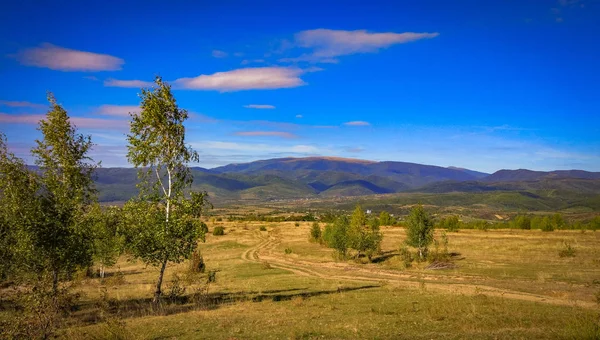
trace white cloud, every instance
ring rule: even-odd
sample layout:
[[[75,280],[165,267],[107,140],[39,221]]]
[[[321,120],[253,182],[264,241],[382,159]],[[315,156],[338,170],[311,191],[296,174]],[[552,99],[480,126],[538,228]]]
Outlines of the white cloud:
[[[299,114],[294,117],[298,118],[303,118],[303,115]]]
[[[13,56],[23,65],[47,68],[54,70],[67,71],[110,71],[121,70],[124,60],[110,55],[76,50],[56,46],[48,43],[45,43],[37,47],[26,49]]]
[[[0,100],[0,105],[10,107],[18,107],[39,108],[44,108],[48,106],[49,105],[38,104],[25,101],[8,101]]]
[[[140,107],[133,105],[103,105],[98,108],[97,113],[102,115],[122,117],[129,117],[129,112],[133,112],[136,113],[140,112]]]
[[[240,132],[236,132],[235,135],[240,136],[248,136],[255,137],[259,136],[289,138],[297,138],[298,136],[292,133],[283,131],[244,131]]]
[[[134,88],[151,87],[153,84],[153,82],[138,80],[121,80],[109,78],[104,81],[104,86],[107,87],[113,87]]]
[[[344,123],[344,125],[349,126],[368,126],[372,125],[368,122],[364,121],[352,121]]]
[[[212,52],[212,56],[216,58],[224,58],[228,56],[228,53],[225,52],[220,50],[213,50]]]
[[[243,106],[246,108],[257,109],[275,109],[276,107],[272,105],[260,104],[249,104],[251,105],[247,105]]]
[[[181,78],[174,81],[173,84],[180,88],[198,90],[216,90],[222,92],[227,92],[244,90],[265,89],[291,88],[305,85],[305,83],[299,76],[306,72],[299,68],[277,67],[261,67],[259,68],[245,68],[222,72],[218,72],[211,75],[202,75],[192,78]]]
[[[265,60],[263,59],[255,59],[251,60],[247,59],[245,59],[241,61],[242,66],[243,65],[246,65],[252,63],[265,63]]]
[[[312,53],[307,53],[295,58],[283,58],[278,61],[283,62],[299,62],[338,63],[337,57],[347,55],[359,53],[373,53],[396,44],[400,44],[437,37],[440,33],[417,33],[413,32],[397,33],[392,32],[378,33],[374,33],[363,30],[358,30],[350,31],[344,30],[317,29],[302,31],[295,35],[295,45],[300,47],[312,49]]]

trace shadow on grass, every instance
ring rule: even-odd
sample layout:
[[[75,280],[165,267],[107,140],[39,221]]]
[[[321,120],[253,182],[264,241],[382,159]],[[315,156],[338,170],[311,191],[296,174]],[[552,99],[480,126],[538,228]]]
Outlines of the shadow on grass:
[[[364,285],[366,286],[339,288],[334,290],[306,291],[307,288],[300,288],[262,291],[245,291],[225,293],[221,292],[207,293],[202,292],[180,296],[176,298],[165,297],[158,306],[152,302],[152,298],[117,300],[107,300],[102,307],[100,303],[80,306],[78,311],[72,314],[72,322],[80,324],[92,324],[104,321],[108,317],[115,317],[120,319],[153,315],[170,315],[197,310],[214,310],[221,306],[250,301],[254,302],[269,301],[278,302],[291,300],[295,298],[305,299],[317,296],[328,295],[379,287],[378,285]]]

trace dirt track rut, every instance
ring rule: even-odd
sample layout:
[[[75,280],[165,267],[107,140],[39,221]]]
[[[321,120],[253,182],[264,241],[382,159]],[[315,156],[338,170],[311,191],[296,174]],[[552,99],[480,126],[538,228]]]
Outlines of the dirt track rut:
[[[496,297],[566,306],[574,306],[592,309],[597,307],[596,303],[588,301],[560,299],[553,297],[522,292],[482,285],[468,284],[459,282],[461,278],[455,276],[455,282],[438,283],[434,281],[439,278],[435,276],[421,275],[417,276],[400,272],[379,269],[375,270],[362,268],[356,265],[330,262],[322,263],[288,259],[282,254],[277,254],[272,251],[281,241],[279,237],[270,233],[255,231],[253,235],[261,241],[241,254],[241,258],[246,261],[253,262],[268,262],[271,267],[287,270],[297,275],[330,280],[383,283],[392,283],[414,288],[425,287],[429,289],[451,293],[467,295],[474,295],[483,294]]]

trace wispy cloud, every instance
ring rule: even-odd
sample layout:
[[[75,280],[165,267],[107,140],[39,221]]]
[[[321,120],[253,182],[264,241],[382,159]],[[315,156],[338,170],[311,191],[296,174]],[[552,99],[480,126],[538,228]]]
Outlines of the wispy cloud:
[[[236,132],[235,135],[240,136],[245,136],[258,137],[262,136],[271,137],[292,138],[297,138],[298,136],[292,133],[283,131],[242,131],[240,132]]]
[[[272,105],[262,104],[250,104],[244,106],[245,108],[256,109],[275,109],[276,107]]]
[[[17,107],[38,108],[44,108],[48,106],[48,105],[33,103],[25,101],[8,101],[0,100],[0,105],[2,106],[13,107]]]
[[[97,118],[81,117],[69,117],[72,124],[79,128],[94,129],[112,129],[121,130],[127,128],[128,122],[125,120],[101,119]],[[0,113],[0,123],[9,124],[18,124],[37,125],[39,121],[46,118],[46,115],[42,114],[20,114],[16,115],[3,113]]]
[[[115,87],[132,88],[136,88],[149,87],[153,85],[153,83],[148,81],[138,80],[121,80],[109,78],[104,81],[104,86],[107,87]]]
[[[294,117],[299,119],[304,117],[303,116],[303,115],[299,114]]]
[[[291,88],[305,85],[305,83],[299,76],[306,72],[301,69],[288,67],[262,67],[258,68],[245,68],[224,72],[219,72],[209,75],[202,75],[192,78],[179,78],[172,83],[177,87],[185,89],[200,90],[214,90],[222,92],[228,92],[244,90],[269,89]]]
[[[251,59],[253,60],[247,59],[245,59],[241,61],[242,66],[243,65],[246,65],[252,63],[264,63],[267,62],[263,59]]]
[[[65,71],[111,71],[120,70],[124,63],[123,59],[109,55],[70,49],[57,46],[48,43],[44,43],[38,47],[29,48],[21,51],[14,55],[12,55],[17,61],[23,65],[47,68],[54,70]]]
[[[97,77],[93,76],[85,76],[82,78],[94,81],[98,81],[99,79]]]
[[[372,125],[368,122],[364,121],[351,121],[343,124],[343,125],[350,126],[369,126]]]
[[[123,117],[129,117],[130,112],[138,113],[140,110],[140,106],[130,105],[101,105],[96,112],[97,114],[110,116]]]
[[[212,56],[216,58],[224,58],[228,56],[228,53],[220,50],[213,50],[212,52]]]
[[[345,149],[346,152],[353,153],[360,153],[364,151],[365,151],[365,149],[360,147],[349,147]]]
[[[413,32],[397,33],[392,32],[378,33],[369,32],[365,30],[358,30],[350,31],[344,30],[316,29],[303,31],[296,34],[294,44],[299,47],[312,49],[312,53],[307,53],[295,58],[283,58],[278,61],[283,62],[307,62],[330,63],[336,63],[339,56],[349,55],[359,53],[373,53],[396,44],[402,44],[419,40],[438,37],[439,33],[417,33]]]
[[[309,145],[299,145],[283,146],[268,144],[241,143],[217,141],[200,141],[198,142],[190,142],[191,146],[195,148],[200,148],[203,150],[225,150],[239,152],[260,152],[271,153],[275,152],[284,153],[289,153],[312,154],[317,153],[321,151],[317,147]]]

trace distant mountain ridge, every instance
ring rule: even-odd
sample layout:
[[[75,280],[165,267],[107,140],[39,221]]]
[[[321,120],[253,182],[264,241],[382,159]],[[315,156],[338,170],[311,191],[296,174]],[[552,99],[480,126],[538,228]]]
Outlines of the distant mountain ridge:
[[[211,169],[196,167],[191,169],[194,176],[193,190],[207,190],[216,200],[269,200],[320,197],[337,197],[395,193],[404,192],[473,192],[496,191],[539,190],[554,189],[591,192],[600,191],[600,173],[577,170],[560,170],[547,172],[526,170],[501,170],[491,174],[455,167],[444,167],[404,162],[385,161],[380,162],[330,157],[308,157],[306,158],[278,158],[238,164],[231,164]],[[101,201],[123,201],[136,194],[137,170],[132,168],[100,168],[96,172]]]

